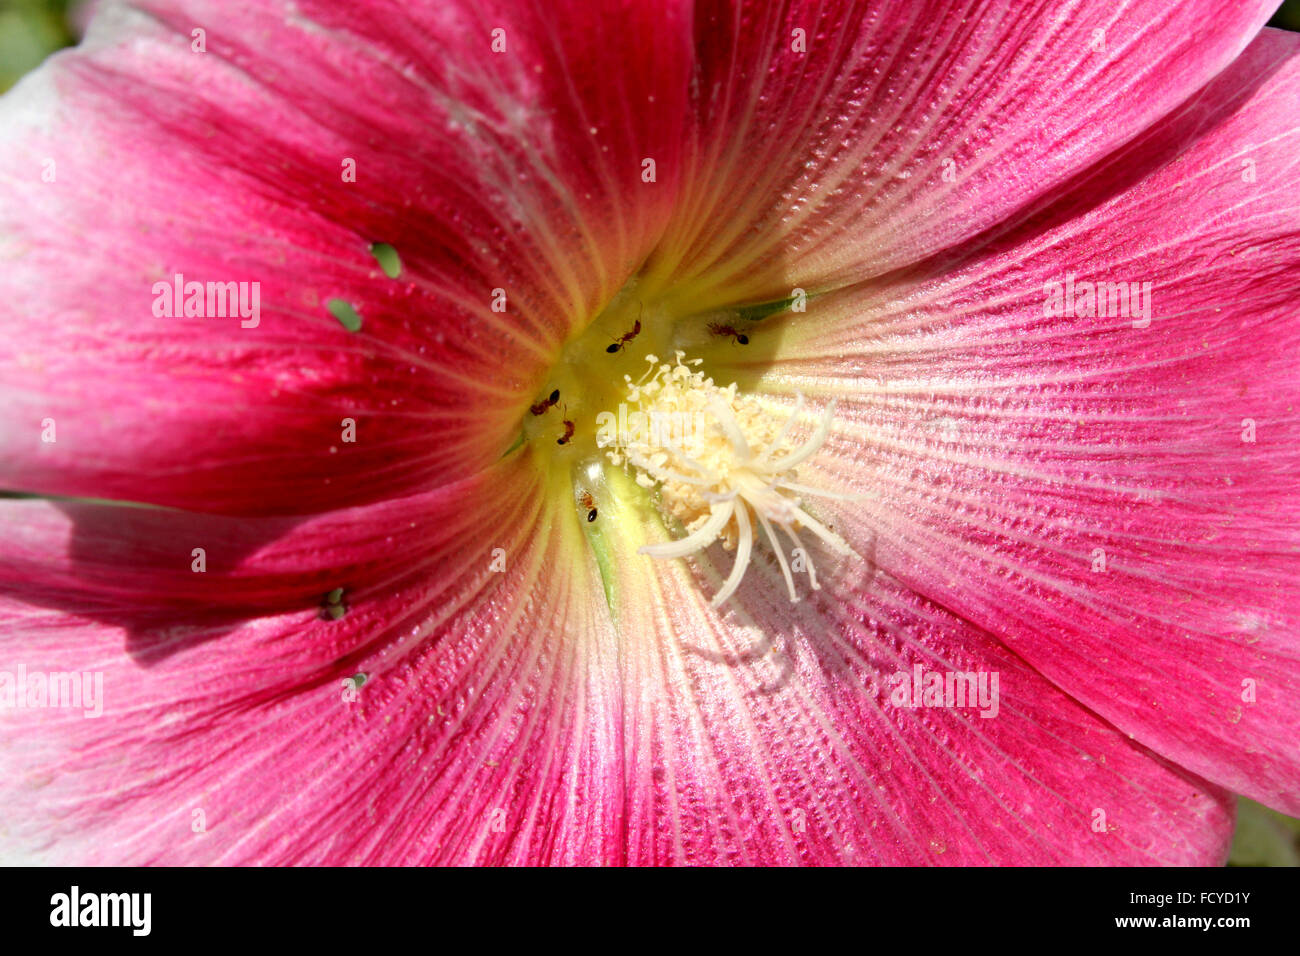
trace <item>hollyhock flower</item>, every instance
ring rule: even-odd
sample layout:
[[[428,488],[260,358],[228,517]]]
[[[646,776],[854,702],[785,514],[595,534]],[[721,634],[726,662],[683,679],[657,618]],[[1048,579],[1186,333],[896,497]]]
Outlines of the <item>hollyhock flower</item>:
[[[1298,814],[1297,346],[1291,282],[1300,246],[1297,39],[1262,27],[1272,5],[1252,2],[654,2],[140,0],[102,6],[81,48],[58,56],[0,101],[0,486],[12,493],[0,509],[0,832],[9,858],[96,863],[1206,863],[1224,859],[1236,792]]]

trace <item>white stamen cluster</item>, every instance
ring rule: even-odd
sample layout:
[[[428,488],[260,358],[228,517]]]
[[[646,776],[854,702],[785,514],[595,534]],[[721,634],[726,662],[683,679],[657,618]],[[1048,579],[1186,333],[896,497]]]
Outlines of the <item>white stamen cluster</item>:
[[[641,547],[639,552],[661,559],[684,557],[703,549],[722,537],[725,547],[737,550],[732,571],[711,603],[716,608],[736,591],[752,557],[755,523],[765,532],[781,568],[792,602],[798,601],[791,570],[773,526],[778,527],[802,553],[812,589],[819,589],[814,566],[797,533],[804,527],[840,554],[853,553],[847,542],[803,511],[798,493],[848,498],[795,483],[795,468],[818,451],[829,435],[834,405],[833,401],[817,421],[811,437],[797,445],[790,434],[804,407],[803,395],[797,395],[793,412],[781,425],[754,398],[738,393],[734,383],[723,389],[691,367],[701,361],[683,362],[683,352],[677,352],[675,365],[659,364],[656,356],[646,356],[651,367],[638,383],[626,375],[628,403],[641,413],[632,434],[620,434],[616,449],[607,453],[612,464],[635,467],[637,483],[647,488],[659,488],[659,508],[681,522],[688,534],[679,540]]]

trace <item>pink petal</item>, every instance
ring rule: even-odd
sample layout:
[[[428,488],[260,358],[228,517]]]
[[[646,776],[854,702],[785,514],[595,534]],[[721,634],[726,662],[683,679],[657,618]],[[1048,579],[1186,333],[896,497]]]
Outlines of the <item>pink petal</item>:
[[[804,861],[885,864],[1040,864],[1129,865],[1222,863],[1232,828],[1231,796],[1153,754],[1073,701],[983,632],[880,573],[790,607],[777,569],[769,563],[742,586],[731,625],[687,629],[686,612],[658,631],[659,653],[670,675],[676,668],[705,713],[689,735],[675,743],[678,786],[688,793],[701,792],[729,809],[729,819],[700,819],[700,830],[736,827],[747,847],[733,852],[752,862]],[[911,675],[918,667],[925,673],[958,672],[997,679],[1001,706],[983,719],[977,709],[895,707],[890,699],[896,674]],[[780,827],[801,807],[812,822],[804,834],[783,834]],[[674,607],[690,608],[691,583],[666,593]],[[658,720],[646,735],[667,734]],[[693,832],[688,839],[704,843],[706,833]]]
[[[704,6],[696,20],[701,67],[696,104],[700,139],[677,218],[650,268],[676,302],[700,308],[789,297],[797,285],[810,293],[883,274],[960,244],[1036,201],[1161,118],[1232,61],[1267,19],[1276,2],[1130,0],[1064,6],[1015,0],[852,2],[735,0]],[[796,52],[796,30],[802,31],[807,52]]]
[[[8,412],[0,431],[0,488],[127,499],[227,513],[307,512],[419,490],[488,465],[508,448],[563,341],[613,295],[656,241],[676,195],[690,53],[685,14],[649,2],[598,10],[573,0],[539,9],[465,2],[407,6],[212,1],[146,4],[149,14],[106,11],[84,49],[61,55],[3,100],[0,201],[0,396]],[[244,329],[239,318],[155,318],[153,284],[179,273],[194,281],[260,281],[261,323]],[[373,241],[394,245],[405,269],[396,281],[384,276],[368,249]],[[326,309],[335,298],[353,304],[364,325],[351,334]],[[658,159],[657,182],[640,181],[644,156]],[[206,29],[207,53],[190,49],[196,24]],[[491,30],[506,30],[506,53],[493,53]],[[345,417],[356,421],[356,442],[341,442]],[[357,161],[356,183],[342,181],[344,159]],[[506,313],[491,311],[497,288],[505,290]],[[56,442],[41,441],[47,419],[55,424]],[[53,182],[42,181],[46,158],[55,161]],[[637,35],[634,49],[608,37]]]
[[[1192,332],[1157,328],[1174,339],[1150,355],[1127,356],[1138,377],[1129,417],[1100,421],[1115,404],[1113,365],[1088,365],[1089,329],[1061,331],[1080,337],[1061,382],[1042,383],[1044,326],[1031,324],[1026,344],[1036,362],[1014,357],[1018,312],[989,302],[983,322],[960,329],[945,311],[967,305],[956,286],[909,278],[873,317],[897,335],[891,375],[914,359],[921,327],[953,351],[899,408],[873,390],[852,411],[856,429],[912,425],[948,399],[983,444],[974,461],[909,448],[910,431],[867,447],[873,485],[887,490],[890,505],[839,516],[873,564],[828,574],[828,597],[788,610],[773,566],[756,569],[723,622],[706,616],[704,593],[678,563],[634,591],[647,560],[632,555],[638,541],[613,542],[627,574],[611,621],[589,563],[578,519],[532,482],[525,455],[497,467],[499,485],[469,481],[404,501],[285,524],[135,513],[112,523],[82,505],[62,519],[48,504],[4,505],[24,529],[0,580],[25,580],[36,605],[0,598],[8,634],[0,669],[104,670],[110,703],[106,716],[27,710],[1,715],[0,827],[52,858],[82,862],[1222,862],[1232,818],[1228,794],[1131,740],[1099,691],[1115,691],[1068,655],[1090,641],[1114,652],[1116,630],[1145,653],[1157,635],[1127,628],[1061,635],[1059,537],[1037,543],[1044,507],[1071,490],[1075,511],[1112,522],[1106,546],[1172,532],[1144,526],[1131,505],[1118,526],[1115,489],[1092,487],[1092,476],[1175,488],[1174,534],[1195,526],[1205,507],[1243,506],[1239,494],[1184,484],[1167,453],[1171,423],[1199,440],[1210,434],[1210,403],[1182,384],[1194,424],[1155,422],[1149,403],[1179,373],[1154,364],[1188,351]],[[264,448],[263,460],[234,472],[210,443],[213,470],[249,486],[223,490],[212,478],[198,503],[227,510],[301,508],[327,499],[309,488],[291,497],[303,408],[282,415],[280,436],[235,435],[238,447]],[[934,669],[997,670],[1004,694],[997,720],[957,710],[900,710],[872,682],[917,662]],[[139,453],[80,445],[94,467],[33,466],[24,457],[11,474],[152,499],[188,501],[189,485],[150,475],[151,487],[123,469]],[[529,342],[552,343],[565,323],[542,308],[526,331],[507,333],[489,368],[467,317],[447,320],[473,342],[417,396],[440,415],[452,373],[491,383]],[[783,384],[815,367],[822,390],[836,373],[847,388],[872,388],[873,361],[823,330],[791,327],[794,354]],[[498,454],[508,427],[454,424],[452,444],[418,476],[428,480],[461,474]],[[1044,419],[1064,429],[1078,408],[1137,447],[1137,462],[1084,459],[1071,432],[1041,436]],[[424,342],[394,310],[375,336],[359,379],[390,377],[391,354]],[[197,533],[226,557],[201,587],[177,583],[178,540]],[[200,463],[209,435],[194,427],[194,409],[148,434],[160,449],[155,462],[177,461],[182,432]],[[321,622],[309,602],[342,566],[360,582],[342,621]],[[1252,516],[1222,533],[1290,549],[1287,515]],[[1260,596],[1262,564],[1212,571],[1271,614],[1294,594]],[[1244,362],[1214,345],[1221,372],[1194,356],[1182,364],[1214,384],[1239,378]],[[1165,713],[1149,715],[1140,738],[1165,756],[1179,749]],[[861,482],[861,449],[841,445],[822,478]],[[999,613],[1050,612],[1050,627],[1028,628],[1011,646]],[[292,350],[336,354],[334,339],[272,339],[301,374]],[[988,555],[1055,576],[1029,593]],[[343,501],[411,486],[394,478],[332,489]],[[24,370],[11,390],[33,415],[45,380]],[[996,405],[967,403],[993,376],[1012,398],[1008,416]],[[1012,269],[1012,252],[970,262],[971,278]],[[340,678],[357,670],[371,675],[358,701],[340,700]],[[148,348],[123,324],[134,375]],[[23,369],[28,346],[0,355],[0,372]],[[1252,330],[1279,315],[1276,301],[1247,313]],[[1276,753],[1254,761],[1262,782],[1278,779]],[[1290,459],[1268,458],[1271,481],[1294,477]],[[588,276],[543,300],[581,300]],[[1159,572],[1182,588],[1204,564]],[[272,113],[291,140],[311,121]],[[1146,597],[1108,581],[1101,601]],[[1202,657],[1158,686],[1200,676]],[[972,517],[989,552],[970,557]],[[1160,627],[1191,612],[1166,600]],[[972,516],[947,478],[986,509]],[[507,553],[504,574],[490,572],[491,547]],[[429,301],[465,312],[441,286]],[[219,410],[200,407],[198,422],[225,424]],[[58,382],[68,403],[88,387]],[[146,421],[143,412],[114,412],[117,422]],[[1232,463],[1222,448],[1205,456],[1218,467]]]
[[[108,526],[72,559],[59,546],[73,530],[46,504],[23,504],[11,519],[46,536],[44,552],[30,533],[21,553],[38,581],[74,575],[88,596],[112,600],[115,619],[87,597],[71,613],[5,600],[4,671],[104,671],[104,716],[86,719],[79,710],[11,710],[0,725],[0,823],[10,858],[91,863],[564,863],[971,862],[1221,863],[1232,824],[1229,795],[1158,759],[1066,697],[985,634],[881,577],[864,590],[875,625],[852,593],[789,610],[769,563],[742,586],[741,606],[772,624],[763,636],[743,616],[710,621],[702,592],[678,563],[663,565],[648,600],[621,603],[618,633],[598,601],[574,511],[547,506],[520,473],[496,538],[477,532],[482,514],[451,509],[451,494],[424,497],[347,515],[350,527],[387,526],[397,532],[388,556],[420,568],[379,582],[362,574],[341,621],[320,622],[304,599],[259,619],[218,627],[145,602],[107,584],[108,566],[121,564]],[[901,709],[888,704],[885,676],[914,664],[1000,672],[999,714],[991,720],[966,711]],[[231,587],[250,600],[289,565],[305,567],[303,585],[322,586],[309,569],[327,564],[341,518],[305,522],[269,549],[252,548],[237,570],[205,576],[215,600],[229,608]],[[618,565],[645,582],[632,542],[623,540]],[[346,702],[344,678],[366,672],[358,700]],[[349,548],[378,562],[378,534]],[[491,547],[506,549],[506,572],[490,572]],[[153,558],[152,576],[171,574]]]
[[[0,709],[0,761],[4,761],[0,825],[9,850],[81,861],[343,862],[363,858],[411,858],[426,852],[428,819],[448,814],[444,801],[472,784],[503,722],[492,707],[482,707],[511,676],[498,670],[505,644],[493,641],[496,624],[521,620],[539,560],[556,554],[530,542],[550,540],[532,463],[515,461],[475,480],[418,497],[305,520],[267,545],[267,519],[214,518],[141,510],[116,522],[101,520],[122,510],[78,505],[72,516],[43,501],[0,506],[5,534],[21,531],[14,551],[4,555],[1,581],[24,575],[21,597],[0,596],[6,639],[0,646],[0,673],[102,672],[103,716],[86,718],[81,709]],[[345,586],[346,616],[324,621],[317,610],[321,592]],[[551,668],[582,645],[558,627],[549,632]],[[189,545],[198,540],[209,546],[208,573],[191,573]],[[359,701],[345,702],[343,681],[360,672],[370,675]],[[599,621],[582,621],[579,607],[561,607],[571,627],[598,632]],[[437,761],[410,772],[435,739]],[[386,827],[401,834],[386,850],[375,843]],[[524,649],[527,664],[538,665],[541,645]],[[495,548],[503,549],[507,571],[494,571]],[[194,809],[203,810],[204,833],[193,831]],[[386,824],[368,826],[377,807]],[[174,586],[179,574],[196,583]]]
[[[811,482],[875,495],[859,508],[837,510],[846,538],[869,546],[875,565],[998,639],[1073,697],[1152,750],[1211,781],[1293,815],[1300,811],[1300,617],[1300,536],[1295,491],[1300,474],[1297,355],[1300,337],[1289,280],[1300,263],[1300,62],[1295,35],[1269,30],[1212,86],[1044,214],[955,263],[938,263],[868,291],[821,301],[811,321],[785,325],[784,360],[770,387],[839,396],[844,418],[821,474]],[[1076,279],[1153,282],[1151,324],[1135,328],[1133,317],[1044,317],[1045,283]]]
[[[820,561],[837,586],[790,605],[776,560],[762,551],[720,620],[708,600],[729,570],[731,556],[717,548],[698,563],[656,562],[654,579],[647,584],[639,536],[620,534],[613,565],[622,575],[617,592],[623,644],[618,659],[625,701],[621,747],[624,757],[621,801],[631,807],[629,862],[1056,864],[1222,863],[1231,831],[1231,797],[1154,755],[1076,703],[980,629],[926,600],[883,573]],[[890,701],[893,674],[923,670],[997,673],[1002,697],[997,715],[982,719],[974,709],[897,707]]]

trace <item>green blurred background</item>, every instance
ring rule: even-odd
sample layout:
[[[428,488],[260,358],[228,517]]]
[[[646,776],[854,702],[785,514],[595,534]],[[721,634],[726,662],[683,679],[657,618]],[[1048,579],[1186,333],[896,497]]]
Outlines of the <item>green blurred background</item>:
[[[75,0],[0,0],[0,91],[6,90],[24,74],[34,68],[52,51],[74,42],[77,22],[84,12]],[[78,8],[70,14],[70,7]]]
[[[0,91],[6,90],[23,75],[37,66],[50,53],[75,41],[93,0],[0,0]],[[1244,799],[1240,803],[1239,820],[1229,865],[1262,866],[1300,866],[1300,820],[1289,818]],[[1272,19],[1271,25],[1300,31],[1300,0],[1287,0]]]

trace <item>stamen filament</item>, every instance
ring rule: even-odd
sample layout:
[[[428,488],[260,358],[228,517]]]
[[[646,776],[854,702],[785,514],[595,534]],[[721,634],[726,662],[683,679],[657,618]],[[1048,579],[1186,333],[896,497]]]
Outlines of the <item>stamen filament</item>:
[[[742,503],[733,510],[739,533],[736,556],[731,572],[720,591],[712,600],[711,605],[716,608],[734,593],[738,587],[749,564],[753,539],[752,528],[748,515],[748,507]]]
[[[716,505],[709,519],[694,532],[681,539],[654,545],[642,545],[637,552],[661,559],[683,557],[708,546],[718,537],[722,529],[732,517],[736,509],[733,501]]]
[[[792,415],[779,424],[757,400],[737,393],[735,384],[722,389],[678,353],[675,366],[651,364],[653,372],[634,384],[627,378],[628,398],[651,421],[698,421],[707,413],[714,427],[693,427],[684,435],[637,434],[621,439],[618,449],[607,453],[614,465],[625,463],[638,469],[637,484],[656,489],[659,509],[695,530],[678,540],[641,546],[639,553],[662,559],[682,558],[704,549],[720,538],[736,551],[735,563],[712,602],[715,608],[736,593],[751,560],[757,520],[775,553],[792,602],[799,600],[793,574],[773,525],[781,528],[806,560],[811,588],[820,589],[814,567],[795,529],[804,526],[839,554],[853,554],[851,546],[803,510],[800,494],[852,501],[860,498],[796,483],[793,468],[816,453],[830,435],[834,402],[828,403],[808,440],[777,458],[804,408],[804,397],[797,393]]]
[[[801,392],[796,392],[796,399],[794,408],[791,414],[786,420],[776,439],[772,444],[768,452],[764,453],[759,460],[763,466],[771,466],[771,458],[784,444],[794,424],[801,414],[805,403],[804,397]]]
[[[791,603],[797,603],[798,599],[791,570],[779,541],[776,536],[769,520],[759,511],[757,517],[766,534],[776,556],[788,589]]]
[[[788,455],[776,460],[772,465],[774,469],[782,471],[792,469],[817,452],[827,439],[829,435],[833,412],[835,404],[832,400],[823,414],[813,434],[804,444]]]

